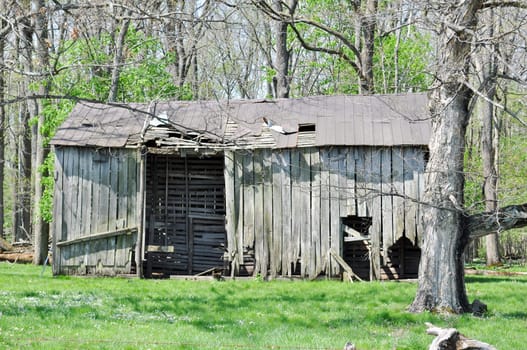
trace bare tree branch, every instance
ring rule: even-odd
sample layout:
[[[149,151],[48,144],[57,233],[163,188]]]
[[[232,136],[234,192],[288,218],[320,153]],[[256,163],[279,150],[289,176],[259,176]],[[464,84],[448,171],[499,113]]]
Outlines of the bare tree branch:
[[[524,204],[507,206],[495,212],[478,213],[467,217],[465,225],[465,229],[470,239],[473,239],[485,236],[489,234],[496,233],[516,228],[521,228],[527,226],[527,203]]]

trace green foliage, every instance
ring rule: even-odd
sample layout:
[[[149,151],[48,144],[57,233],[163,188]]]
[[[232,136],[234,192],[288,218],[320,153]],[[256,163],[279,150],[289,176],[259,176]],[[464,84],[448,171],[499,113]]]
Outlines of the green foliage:
[[[524,313],[520,312],[527,297],[527,277],[467,277],[467,288],[470,295],[489,304],[490,313],[482,319],[469,316],[457,316],[447,317],[430,313],[410,314],[406,310],[415,294],[416,285],[412,283],[380,282],[350,284],[334,281],[261,282],[253,280],[220,282],[216,281],[144,280],[139,279],[52,277],[48,266],[41,277],[42,267],[0,263],[0,341],[5,348],[28,349],[64,349],[71,348],[94,349],[232,349],[236,348],[253,349],[341,349],[348,340],[354,342],[359,349],[426,349],[433,338],[426,334],[424,322],[431,322],[442,327],[455,327],[467,336],[488,342],[500,349],[521,349],[527,341],[527,335],[524,331],[527,323]]]
[[[502,137],[500,144],[500,153],[499,170],[500,174],[499,187],[499,197],[501,206],[523,203],[527,203],[527,173],[527,132],[523,130],[523,133],[516,133],[507,137]]]
[[[188,87],[184,87],[181,92],[174,84],[168,70],[168,66],[174,63],[174,54],[165,54],[159,39],[146,36],[140,31],[132,27],[128,31],[125,42],[124,55],[125,61],[122,65],[120,73],[118,102],[141,102],[159,99],[177,98],[188,99],[193,97],[188,95]],[[61,73],[54,77],[53,84],[54,90],[75,97],[105,101],[108,97],[111,80],[111,66],[113,62],[112,49],[113,45],[111,36],[106,33],[89,39],[71,41],[64,44],[67,48],[62,55],[59,67]]]
[[[498,199],[501,207],[509,205],[527,202],[527,193],[525,189],[527,185],[527,134],[519,133],[514,134],[504,135],[500,137],[498,168],[499,167]],[[480,211],[484,210],[484,201],[482,188],[484,183],[483,172],[483,167],[481,158],[479,145],[468,145],[465,154],[465,204],[472,211]]]
[[[375,44],[377,48],[374,57],[374,75],[375,89],[377,93],[391,93],[395,91],[404,92],[413,91],[411,92],[426,91],[432,82],[432,77],[428,72],[428,65],[432,60],[432,49],[430,36],[417,30],[412,25],[401,29],[400,40],[398,41],[395,32],[377,39]],[[397,70],[398,76],[395,75]]]
[[[432,49],[430,36],[412,26],[408,26],[401,29],[399,41],[395,32],[376,38],[373,61],[375,93],[411,92],[426,91],[432,82],[432,76],[427,73],[429,64],[432,60]],[[307,55],[306,64],[298,66],[294,77],[301,84],[305,84],[309,76],[316,75],[317,80],[313,82],[318,94],[355,94],[359,92],[359,77],[349,62],[338,56],[319,53],[308,53],[298,50],[296,55]],[[350,43],[355,43],[355,33],[353,25],[351,9],[343,9],[340,13],[335,13],[334,8],[329,5],[332,1],[311,2],[309,7],[305,9],[319,21],[344,35]],[[325,48],[342,52],[353,61],[356,61],[355,53],[347,47],[338,39],[321,30],[305,24],[296,24],[305,41],[312,46]],[[331,13],[332,18],[319,14],[325,11]],[[344,13],[350,15],[342,19]]]
[[[64,42],[57,66],[58,74],[54,75],[50,85],[50,94],[64,96],[68,99],[56,100],[44,100],[42,113],[45,117],[45,123],[41,128],[45,146],[49,143],[58,127],[72,110],[76,99],[96,100],[103,102],[107,100],[110,89],[111,78],[112,50],[113,45],[111,36],[106,32],[99,36],[81,40],[73,40]],[[125,43],[124,57],[126,61],[121,68],[118,93],[118,102],[143,102],[147,101],[174,98],[190,101],[193,97],[190,87],[186,85],[180,88],[175,86],[167,69],[174,61],[174,56],[170,54],[164,54],[159,39],[146,36],[140,31],[132,27],[128,31]],[[49,155],[44,164],[39,170],[43,175],[44,194],[41,203],[41,215],[49,223],[52,219],[53,185],[53,155]]]
[[[40,204],[41,215],[44,221],[48,223],[51,223],[53,219],[53,202],[54,180],[53,173],[54,175],[54,159],[55,161],[54,153],[50,152],[47,156],[39,170],[44,175],[42,179],[42,184],[44,188],[43,193]]]

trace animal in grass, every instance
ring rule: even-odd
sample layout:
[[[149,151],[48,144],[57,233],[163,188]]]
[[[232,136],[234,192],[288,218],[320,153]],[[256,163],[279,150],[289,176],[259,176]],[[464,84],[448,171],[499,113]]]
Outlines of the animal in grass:
[[[347,342],[345,345],[343,350],[357,350],[354,344],[350,342]]]

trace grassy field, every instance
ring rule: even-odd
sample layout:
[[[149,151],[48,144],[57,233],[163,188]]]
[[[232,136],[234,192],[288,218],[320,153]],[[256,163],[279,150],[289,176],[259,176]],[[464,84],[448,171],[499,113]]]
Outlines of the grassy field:
[[[477,318],[466,315],[449,317],[431,314],[409,314],[405,310],[412,300],[416,287],[414,283],[381,282],[352,284],[333,281],[262,282],[257,280],[243,281],[194,281],[105,278],[52,277],[49,267],[43,272],[41,267],[0,263],[0,349],[342,349],[346,341],[352,341],[361,349],[427,349],[433,337],[426,334],[424,322],[430,322],[443,327],[455,327],[467,336],[491,343],[501,350],[512,349],[523,349],[527,341],[527,277],[467,276],[467,287],[471,298],[477,298],[488,304],[490,311],[485,318]]]

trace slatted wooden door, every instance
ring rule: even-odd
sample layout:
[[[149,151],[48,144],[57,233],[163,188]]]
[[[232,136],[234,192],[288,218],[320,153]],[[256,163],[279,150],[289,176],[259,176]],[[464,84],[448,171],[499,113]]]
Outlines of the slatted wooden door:
[[[147,274],[158,273],[165,275],[176,274],[195,274],[214,267],[223,266],[223,256],[226,238],[225,225],[225,190],[223,170],[224,161],[222,157],[197,158],[168,155],[149,155],[147,161],[146,212],[146,227],[147,231],[146,244]]]

